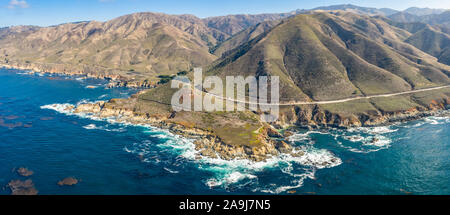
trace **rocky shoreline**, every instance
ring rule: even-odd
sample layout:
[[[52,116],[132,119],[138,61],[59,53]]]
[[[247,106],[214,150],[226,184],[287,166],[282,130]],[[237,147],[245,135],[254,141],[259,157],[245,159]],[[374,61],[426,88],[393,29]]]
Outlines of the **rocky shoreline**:
[[[334,127],[336,128],[369,127],[391,125],[397,122],[403,122],[415,120],[434,115],[450,117],[448,110],[450,104],[448,99],[441,103],[436,103],[432,105],[426,110],[420,110],[416,109],[403,112],[386,113],[385,115],[368,117],[364,122],[358,121],[351,121],[344,119],[345,123],[336,123],[336,120],[319,120],[315,123],[311,124],[283,124],[263,125],[259,131],[258,138],[261,144],[256,147],[249,147],[244,144],[240,145],[231,145],[227,144],[217,135],[209,131],[193,127],[189,127],[169,121],[170,116],[155,117],[148,114],[144,114],[136,113],[134,110],[116,106],[117,98],[107,102],[87,103],[68,107],[68,110],[76,114],[79,113],[90,114],[96,117],[103,118],[115,118],[118,122],[135,124],[140,125],[144,124],[168,130],[172,133],[178,135],[194,140],[195,149],[198,153],[198,160],[202,157],[214,158],[218,158],[226,160],[243,159],[254,161],[263,161],[274,156],[285,154],[295,157],[299,157],[304,156],[305,152],[287,143],[287,138],[292,135],[296,128],[303,128],[314,129]],[[339,116],[334,116],[329,119],[335,119]],[[137,99],[135,94],[131,99]],[[321,119],[316,117],[311,118]]]
[[[167,130],[174,134],[195,140],[194,144],[199,157],[219,158],[224,160],[245,159],[255,161],[263,161],[273,156],[284,154],[296,157],[304,156],[304,152],[287,143],[286,138],[293,134],[292,131],[296,128],[318,129],[332,127],[339,128],[362,127],[368,127],[390,125],[394,123],[415,120],[442,113],[441,111],[450,109],[450,98],[445,98],[438,101],[432,101],[429,105],[410,109],[405,111],[388,112],[378,111],[370,114],[345,116],[320,109],[316,104],[300,108],[295,106],[280,115],[280,120],[272,124],[262,123],[257,135],[258,146],[249,146],[245,144],[228,144],[223,141],[220,136],[209,130],[193,127],[170,121],[171,115],[153,115],[149,113],[137,113],[133,108],[117,105],[120,99],[113,99],[107,102],[89,103],[66,107],[68,112],[89,114],[101,118],[115,118],[118,122],[149,125]],[[110,81],[107,87],[153,88],[154,84],[146,81],[140,82],[133,82],[119,75],[108,75],[100,73],[86,73],[82,71],[75,72],[65,69],[41,66],[37,66],[33,64],[19,64],[15,65],[7,64],[0,64],[0,67],[24,70],[40,73],[59,74],[73,76],[81,76],[89,78],[105,79]],[[129,104],[135,104],[142,91],[126,100]]]
[[[273,156],[279,155],[283,153],[298,157],[303,155],[303,152],[295,150],[292,146],[281,140],[276,138],[282,138],[282,134],[268,126],[263,126],[260,130],[258,138],[261,143],[260,147],[251,147],[243,145],[230,145],[225,143],[218,136],[211,132],[196,128],[191,128],[168,121],[169,117],[157,117],[146,114],[137,114],[132,110],[120,108],[116,108],[114,104],[116,100],[114,99],[108,102],[100,101],[102,102],[80,104],[77,106],[68,106],[65,111],[73,112],[75,114],[89,114],[94,117],[103,118],[113,118],[120,123],[129,123],[137,125],[148,125],[167,130],[172,133],[190,139],[194,140],[195,149],[198,151],[198,160],[203,156],[211,158],[218,158],[226,160],[245,159],[255,161],[263,161]]]
[[[133,88],[152,88],[157,86],[157,83],[146,80],[136,80],[116,74],[111,74],[105,69],[96,70],[89,68],[84,68],[76,70],[70,68],[66,68],[66,66],[57,64],[57,65],[29,63],[15,63],[9,62],[8,64],[0,63],[0,68],[12,69],[23,70],[27,70],[33,73],[51,74],[55,74],[71,76],[83,77],[88,78],[101,79],[109,81],[107,87],[110,88],[122,87]]]
[[[440,114],[442,110],[450,110],[450,98],[444,98],[437,101],[434,100],[426,106],[416,107],[403,111],[394,111],[388,112],[379,110],[370,114],[350,115],[343,115],[320,109],[317,104],[301,110],[297,110],[296,108],[292,108],[290,117],[284,117],[281,115],[280,120],[274,124],[275,127],[280,128],[284,128],[292,126],[310,129],[317,129],[331,127],[337,128],[364,127],[370,127],[391,125],[398,122],[404,122],[416,120],[438,114]]]

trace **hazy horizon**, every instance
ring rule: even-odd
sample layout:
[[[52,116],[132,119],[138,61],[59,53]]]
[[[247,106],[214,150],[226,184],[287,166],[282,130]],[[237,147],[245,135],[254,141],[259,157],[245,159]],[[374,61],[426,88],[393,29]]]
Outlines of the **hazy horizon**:
[[[425,2],[412,0],[403,0],[394,2],[385,0],[379,1],[365,0],[361,1],[347,0],[321,0],[312,2],[302,0],[298,1],[290,0],[279,2],[266,0],[258,1],[253,0],[245,1],[241,1],[233,0],[225,2],[198,0],[187,2],[177,0],[159,1],[127,0],[78,0],[74,1],[34,0],[0,0],[0,27],[5,27],[21,25],[51,26],[66,23],[86,21],[105,21],[128,14],[140,12],[149,12],[171,14],[175,15],[186,14],[194,15],[201,18],[239,14],[284,13],[304,9],[312,9],[323,6],[350,4],[362,7],[383,8],[388,8],[401,11],[411,7],[443,9],[450,9],[450,3],[445,3],[435,0]]]

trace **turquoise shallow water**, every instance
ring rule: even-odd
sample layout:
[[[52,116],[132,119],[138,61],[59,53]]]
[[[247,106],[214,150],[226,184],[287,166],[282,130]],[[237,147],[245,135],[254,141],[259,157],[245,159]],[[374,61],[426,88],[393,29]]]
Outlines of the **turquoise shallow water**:
[[[136,92],[128,89],[105,89],[103,81],[89,79],[85,80],[67,77],[29,74],[25,71],[0,69],[0,188],[0,194],[6,195],[11,192],[6,186],[12,179],[25,179],[12,170],[18,167],[27,167],[35,172],[31,178],[40,194],[283,194],[293,190],[300,194],[450,194],[450,118],[431,117],[421,120],[384,127],[343,130],[334,129],[312,131],[300,130],[288,140],[307,151],[305,157],[293,158],[285,155],[260,163],[206,159],[196,160],[192,142],[156,128],[118,124],[111,119],[107,120],[96,119],[83,115],[76,115],[64,110],[65,105],[127,97]],[[58,187],[57,182],[66,176],[81,179],[80,183],[72,187]],[[98,86],[94,89],[87,89],[88,85]]]

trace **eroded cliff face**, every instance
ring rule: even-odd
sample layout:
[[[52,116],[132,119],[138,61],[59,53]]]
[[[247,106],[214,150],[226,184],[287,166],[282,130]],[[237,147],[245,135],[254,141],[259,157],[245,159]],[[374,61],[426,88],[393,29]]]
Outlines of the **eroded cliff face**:
[[[302,151],[296,149],[282,140],[273,139],[269,134],[271,132],[278,132],[269,127],[266,127],[259,133],[258,138],[259,142],[258,146],[247,146],[246,144],[238,145],[230,145],[223,142],[219,136],[213,134],[209,134],[208,138],[201,139],[194,142],[197,151],[199,151],[202,156],[213,158],[219,158],[227,160],[242,159],[246,159],[254,161],[262,161],[267,159],[273,156],[277,156],[281,154],[288,154],[295,157],[300,157],[304,155]]]
[[[288,108],[288,109],[281,113],[280,118],[274,125],[276,127],[284,128],[292,126],[297,126],[310,128],[333,127],[343,128],[367,126],[377,126],[390,124],[396,122],[401,122],[414,120],[429,116],[434,114],[441,110],[445,110],[450,109],[450,98],[446,97],[438,100],[432,100],[430,104],[410,108],[406,110],[390,111],[376,110],[368,111],[364,113],[345,114],[333,112],[324,109],[317,105],[311,105],[300,107],[297,106]]]

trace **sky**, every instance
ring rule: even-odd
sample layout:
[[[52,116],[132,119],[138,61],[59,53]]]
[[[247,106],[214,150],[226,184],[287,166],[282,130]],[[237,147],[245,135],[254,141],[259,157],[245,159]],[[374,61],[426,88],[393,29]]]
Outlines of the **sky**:
[[[450,9],[450,0],[0,0],[0,27],[19,25],[30,25],[47,26],[70,22],[97,20],[95,21],[104,21],[112,19],[119,16],[136,12],[160,12],[170,14],[192,14],[202,18],[207,17],[234,14],[248,14],[288,12],[298,9],[310,9],[321,6],[325,6],[339,4],[352,4],[365,7],[388,8],[399,10],[403,10],[413,6],[417,7],[440,8]]]

